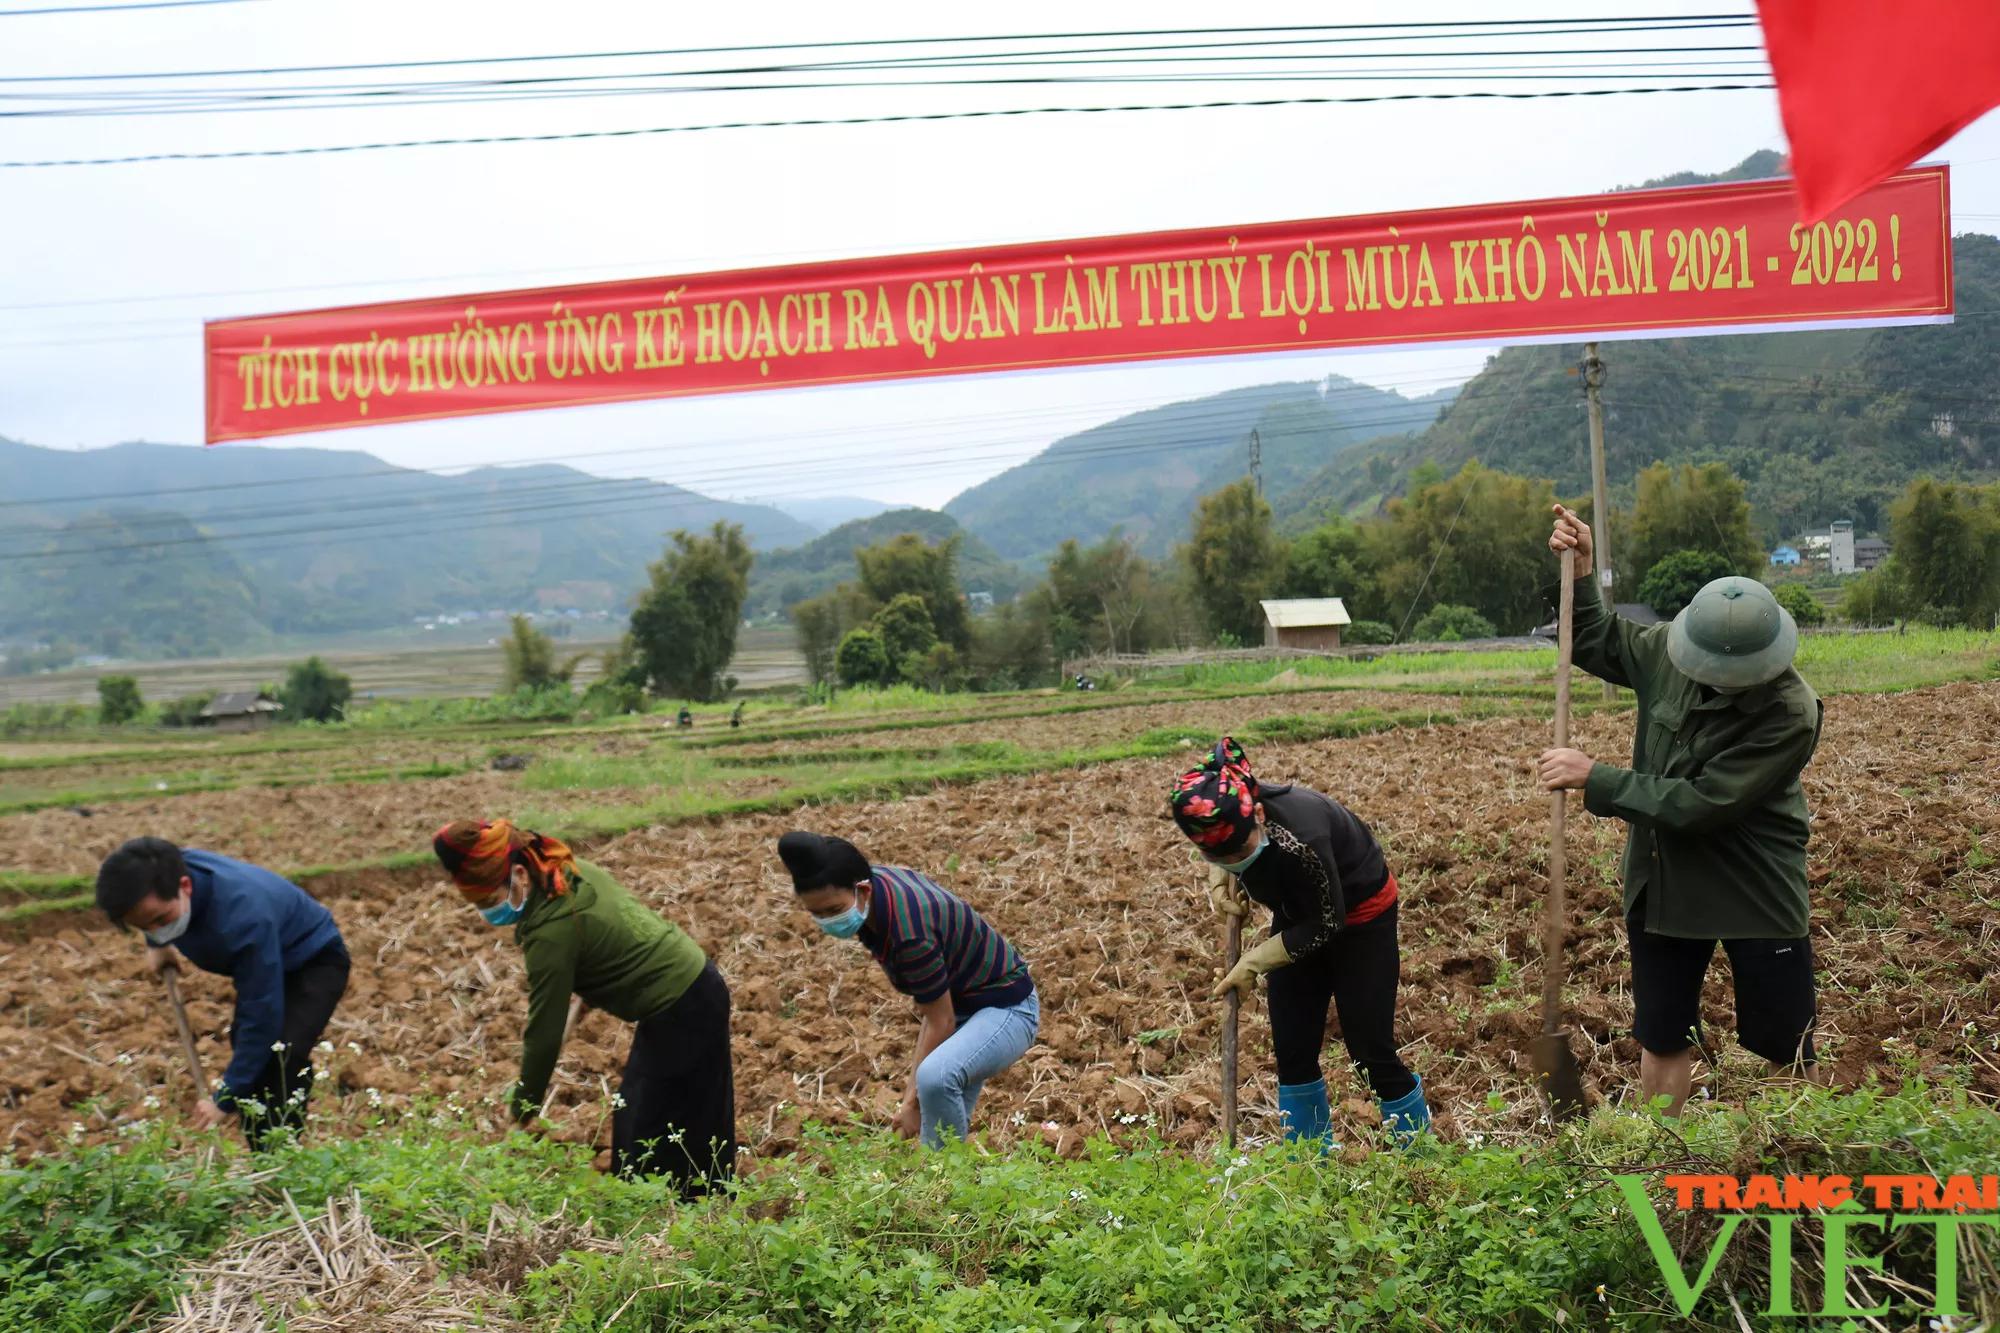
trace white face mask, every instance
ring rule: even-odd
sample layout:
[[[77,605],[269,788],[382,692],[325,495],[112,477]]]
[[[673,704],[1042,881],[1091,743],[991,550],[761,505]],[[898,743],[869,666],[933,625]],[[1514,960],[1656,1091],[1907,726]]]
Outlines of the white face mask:
[[[190,923],[191,911],[184,908],[180,915],[174,920],[154,930],[142,932],[148,942],[155,946],[164,946],[173,942],[184,934]]]

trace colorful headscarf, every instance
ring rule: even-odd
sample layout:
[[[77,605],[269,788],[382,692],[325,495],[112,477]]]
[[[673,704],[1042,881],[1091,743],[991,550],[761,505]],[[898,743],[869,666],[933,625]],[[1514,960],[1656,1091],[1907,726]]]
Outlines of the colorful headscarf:
[[[550,896],[561,896],[569,890],[568,869],[576,858],[562,841],[540,834],[516,829],[507,819],[484,821],[458,820],[441,827],[434,836],[433,849],[439,860],[468,899],[480,899],[505,884],[515,861],[525,864]]]
[[[1259,788],[1243,749],[1231,738],[1224,736],[1201,766],[1181,774],[1168,798],[1174,819],[1185,834],[1200,847],[1210,850],[1227,850],[1244,841],[1254,824]]]

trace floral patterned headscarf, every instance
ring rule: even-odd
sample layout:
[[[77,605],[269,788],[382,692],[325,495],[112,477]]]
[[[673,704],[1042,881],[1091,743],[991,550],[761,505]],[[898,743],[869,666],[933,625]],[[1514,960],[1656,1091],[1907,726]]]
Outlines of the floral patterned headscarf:
[[[1173,817],[1186,836],[1205,850],[1227,850],[1241,843],[1255,824],[1254,809],[1258,799],[1258,785],[1243,749],[1230,737],[1222,737],[1202,765],[1180,775],[1169,797]]]

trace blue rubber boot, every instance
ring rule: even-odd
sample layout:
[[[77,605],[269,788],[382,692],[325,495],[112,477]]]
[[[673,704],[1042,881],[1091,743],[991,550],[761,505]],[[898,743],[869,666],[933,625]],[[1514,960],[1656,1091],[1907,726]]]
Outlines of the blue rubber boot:
[[[1323,1147],[1330,1146],[1331,1115],[1326,1083],[1323,1077],[1311,1084],[1278,1085],[1278,1104],[1286,1140],[1318,1139]]]
[[[1383,1124],[1396,1138],[1402,1146],[1408,1147],[1419,1134],[1430,1128],[1431,1117],[1424,1095],[1420,1076],[1415,1076],[1417,1081],[1411,1091],[1394,1101],[1380,1101]]]

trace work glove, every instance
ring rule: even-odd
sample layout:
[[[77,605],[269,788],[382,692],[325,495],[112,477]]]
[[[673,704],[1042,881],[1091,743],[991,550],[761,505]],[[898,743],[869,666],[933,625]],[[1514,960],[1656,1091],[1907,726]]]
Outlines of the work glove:
[[[1210,863],[1208,867],[1208,894],[1214,910],[1223,915],[1243,916],[1246,910],[1246,900],[1235,877],[1220,867]]]
[[[1252,992],[1257,978],[1271,971],[1290,964],[1293,960],[1280,934],[1272,936],[1243,954],[1236,965],[1217,984],[1211,992],[1212,997],[1221,998],[1234,988],[1247,996]]]

